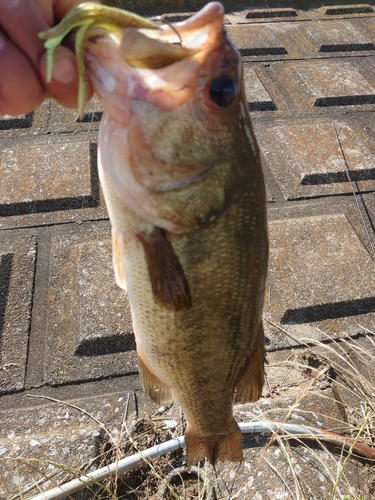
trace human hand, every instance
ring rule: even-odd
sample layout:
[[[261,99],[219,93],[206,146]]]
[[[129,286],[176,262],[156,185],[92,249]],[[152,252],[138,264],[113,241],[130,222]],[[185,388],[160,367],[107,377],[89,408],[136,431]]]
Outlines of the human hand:
[[[54,25],[60,20],[74,7],[84,0],[0,0],[0,114],[16,115],[30,112],[40,105],[46,97],[54,97],[58,102],[67,107],[77,107],[78,75],[76,58],[72,51],[64,47],[59,47],[56,54],[56,60],[51,82],[47,84],[46,79],[46,58],[43,40],[39,39],[38,33],[45,30]],[[92,90],[89,83],[88,90],[88,97],[92,96]]]

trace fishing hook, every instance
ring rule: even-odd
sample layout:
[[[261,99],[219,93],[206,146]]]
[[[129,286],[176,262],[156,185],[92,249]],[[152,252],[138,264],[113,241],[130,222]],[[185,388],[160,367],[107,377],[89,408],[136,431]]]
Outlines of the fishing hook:
[[[177,36],[178,36],[179,40],[178,44],[181,45],[183,44],[183,41],[181,36],[177,29],[172,23],[167,20],[162,18],[162,16],[157,16],[150,18],[150,22],[159,21],[165,24],[171,28]]]

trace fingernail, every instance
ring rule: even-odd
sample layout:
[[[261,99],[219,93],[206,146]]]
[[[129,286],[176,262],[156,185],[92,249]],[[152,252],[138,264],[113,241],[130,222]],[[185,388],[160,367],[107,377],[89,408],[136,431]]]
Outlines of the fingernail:
[[[67,84],[73,81],[76,76],[76,68],[72,60],[68,57],[64,57],[56,61],[53,71],[52,78],[58,82],[63,84]]]

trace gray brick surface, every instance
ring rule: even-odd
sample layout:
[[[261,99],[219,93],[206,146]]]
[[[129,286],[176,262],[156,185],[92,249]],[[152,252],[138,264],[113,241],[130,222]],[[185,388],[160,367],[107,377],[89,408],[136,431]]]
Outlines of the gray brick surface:
[[[137,370],[134,340],[129,306],[125,292],[115,285],[111,255],[111,232],[108,224],[103,230],[64,232],[52,237],[47,309],[45,360],[45,379],[48,383],[57,384],[75,381],[97,379],[105,377],[123,375]]]
[[[331,61],[317,65],[315,64],[292,66],[292,71],[302,87],[311,99],[311,103],[315,106],[323,106],[373,104],[375,100],[375,90],[365,80],[356,69],[352,67],[350,63],[344,63],[336,61]]]
[[[319,47],[318,51],[324,53],[339,52],[345,52],[356,51],[361,52],[367,50],[374,50],[375,48],[374,44],[367,38],[357,31],[352,24],[336,21],[338,22],[330,22],[328,27],[327,23],[314,24],[311,28],[307,28],[308,35]]]
[[[349,16],[353,17],[366,15],[366,16],[374,14],[374,9],[371,5],[367,4],[360,4],[354,3],[351,5],[335,5],[327,7],[323,7],[319,10],[321,10],[321,14],[328,17],[335,16],[339,17],[344,16]]]
[[[375,269],[372,260],[344,215],[331,216],[309,217],[285,221],[273,221],[269,227],[271,243],[269,275],[265,306],[265,318],[291,333],[298,339],[305,339],[325,340],[347,335],[354,335],[375,324]],[[266,331],[273,344],[278,347],[296,343],[266,322]]]
[[[0,202],[5,212],[10,205],[19,205],[37,201],[55,201],[63,199],[84,198],[92,195],[91,190],[90,165],[90,144],[84,137],[80,140],[76,138],[47,136],[48,137],[35,137],[31,143],[27,140],[7,141],[6,145],[2,144],[1,155],[1,176],[2,180],[0,194]]]
[[[348,180],[346,167],[349,169],[349,175],[359,189],[363,191],[373,191],[375,187],[374,168],[374,142],[368,140],[367,144],[363,142],[360,127],[346,123],[345,121],[329,122],[325,120],[314,121],[308,120],[300,120],[292,122],[288,121],[270,125],[264,123],[258,127],[258,141],[267,163],[278,183],[286,199],[293,199],[332,195],[352,192],[352,188]],[[371,147],[371,152],[367,147]]]
[[[0,243],[0,366],[0,394],[20,390],[24,387],[24,382],[27,358],[34,275],[36,252],[36,239],[29,237],[15,237],[1,238]]]
[[[251,9],[242,13],[245,17],[245,21],[241,21],[241,23],[247,22],[248,23],[252,23],[256,21],[263,22],[268,20],[277,21],[284,21],[292,19],[296,20],[297,17],[299,21],[304,18],[303,13],[293,8],[273,8],[269,9]]]
[[[280,59],[280,56],[284,56],[288,54],[288,52],[273,34],[271,29],[268,26],[254,25],[249,28],[248,26],[229,26],[227,30],[232,40],[235,44],[246,61],[248,57],[252,57],[257,59],[262,58],[262,59],[271,57]]]
[[[246,67],[244,68],[245,88],[246,94],[248,98],[248,105],[250,111],[261,111],[272,110],[277,109],[273,101],[260,79],[255,70],[251,68]]]

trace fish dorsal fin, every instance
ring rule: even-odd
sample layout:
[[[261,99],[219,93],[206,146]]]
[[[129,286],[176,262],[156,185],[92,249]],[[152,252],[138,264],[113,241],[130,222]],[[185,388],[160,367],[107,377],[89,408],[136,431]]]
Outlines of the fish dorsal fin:
[[[139,371],[143,387],[145,392],[153,402],[159,405],[164,405],[169,403],[173,400],[173,396],[171,390],[157,378],[157,376],[153,374],[144,361],[142,355],[138,348],[137,350]]]
[[[183,309],[190,309],[192,306],[192,300],[189,285],[183,269],[171,243],[168,239],[166,230],[156,227],[150,236],[146,236],[141,233],[136,234],[143,245],[152,289],[155,301],[166,308],[177,311]]]
[[[264,336],[263,325],[261,322],[260,324],[257,336],[258,340],[258,346],[253,356],[248,361],[236,386],[235,402],[245,403],[257,401],[261,397],[264,380]]]

